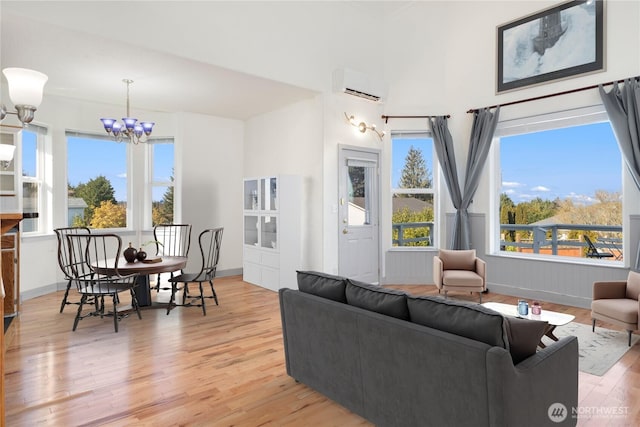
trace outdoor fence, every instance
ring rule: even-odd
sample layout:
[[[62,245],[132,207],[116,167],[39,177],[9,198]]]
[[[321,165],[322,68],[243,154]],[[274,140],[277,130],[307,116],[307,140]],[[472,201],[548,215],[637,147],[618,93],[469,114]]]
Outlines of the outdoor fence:
[[[588,244],[582,239],[584,234],[597,236],[593,242],[597,249],[612,254],[611,260],[622,260],[622,226],[574,224],[552,224],[543,226],[537,225],[500,224],[501,235],[500,248],[504,251],[515,251],[539,254],[544,253],[555,255],[562,255],[583,257]],[[397,223],[392,225],[393,235],[398,237],[393,238],[392,245],[397,246],[432,246],[432,239],[434,228],[434,222],[418,222],[414,223]],[[528,237],[513,241],[504,240],[505,235],[512,232],[528,232]],[[573,233],[577,237],[567,238],[565,234]]]

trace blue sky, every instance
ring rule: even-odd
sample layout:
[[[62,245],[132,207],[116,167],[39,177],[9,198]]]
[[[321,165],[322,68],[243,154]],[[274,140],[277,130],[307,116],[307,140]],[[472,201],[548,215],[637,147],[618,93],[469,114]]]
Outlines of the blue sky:
[[[500,155],[502,167],[502,192],[506,193],[516,203],[529,201],[537,197],[547,200],[571,198],[575,203],[593,203],[595,191],[621,192],[622,181],[621,172],[622,165],[621,156],[615,137],[608,122],[599,123],[501,138],[500,147]],[[397,188],[408,150],[411,145],[418,147],[426,142],[428,147],[422,150],[428,169],[433,173],[433,161],[432,144],[430,139],[393,139],[392,175],[392,187]],[[465,165],[458,165],[459,170]]]
[[[609,123],[604,122],[593,124],[501,138],[500,151],[502,170],[502,192],[507,193],[512,200],[517,203],[539,197],[546,200],[571,198],[575,203],[592,203],[595,191],[621,192],[622,180],[621,167],[621,155]]]

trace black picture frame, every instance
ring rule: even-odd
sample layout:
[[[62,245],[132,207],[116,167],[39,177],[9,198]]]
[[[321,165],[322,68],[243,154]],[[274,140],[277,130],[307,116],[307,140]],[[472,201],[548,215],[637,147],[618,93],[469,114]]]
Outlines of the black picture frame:
[[[497,93],[514,90],[551,81],[605,70],[604,53],[604,0],[574,0],[541,11],[497,27]]]

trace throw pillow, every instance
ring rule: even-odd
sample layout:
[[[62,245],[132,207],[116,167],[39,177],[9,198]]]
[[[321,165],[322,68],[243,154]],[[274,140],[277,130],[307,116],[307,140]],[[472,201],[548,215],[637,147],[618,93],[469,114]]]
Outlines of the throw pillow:
[[[422,296],[418,297],[409,297],[407,300],[410,316],[412,322],[482,342],[492,346],[497,346],[508,349],[509,343],[503,316],[495,311],[478,304],[429,296]]]
[[[476,250],[453,250],[439,249],[439,258],[443,261],[443,270],[475,270]]]
[[[548,327],[548,322],[511,317],[505,316],[507,327],[507,331],[509,342],[509,348],[513,362],[517,364],[532,355],[536,353],[537,347],[541,339]]]
[[[407,304],[407,294],[402,291],[384,288],[378,286],[356,281],[351,279],[347,279],[346,290],[346,296],[348,304],[361,308],[390,316],[405,320],[409,320],[409,314]]]
[[[345,278],[341,277],[313,271],[297,271],[297,275],[298,287],[300,291],[311,294],[343,303],[347,303],[345,292],[346,283]]]

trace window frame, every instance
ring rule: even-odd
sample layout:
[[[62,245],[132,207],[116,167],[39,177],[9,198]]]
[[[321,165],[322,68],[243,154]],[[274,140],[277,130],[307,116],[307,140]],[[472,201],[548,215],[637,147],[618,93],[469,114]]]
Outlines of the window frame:
[[[502,172],[500,154],[500,138],[504,137],[593,124],[610,121],[603,104],[589,106],[534,115],[526,117],[503,120],[498,122],[490,152],[491,173],[490,218],[489,253],[496,256],[509,257],[516,257],[530,260],[537,259],[555,262],[586,264],[604,264],[608,266],[620,266],[629,264],[628,256],[623,256],[622,261],[605,261],[567,256],[501,251],[500,246],[500,199],[502,191]],[[622,236],[623,234],[622,252],[626,255],[629,242],[628,229],[625,225],[625,217],[628,213],[624,203],[625,197],[625,187],[624,183],[626,171],[624,164],[624,157],[621,153],[621,191],[623,203]]]
[[[173,187],[174,195],[173,218],[173,223],[178,223],[176,204],[176,146],[174,137],[152,137],[147,140],[148,148],[148,154],[147,169],[148,173],[145,182],[146,188],[145,192],[146,196],[145,202],[143,223],[146,229],[153,229],[153,189],[159,187]],[[155,144],[173,144],[173,181],[154,181],[155,172],[154,168],[155,162]]]
[[[42,235],[47,233],[48,225],[52,220],[49,207],[51,204],[52,197],[50,189],[52,177],[50,172],[52,168],[50,160],[51,149],[48,134],[48,128],[31,122],[28,127],[21,130],[19,136],[20,142],[18,151],[19,153],[19,163],[16,168],[16,172],[21,171],[17,174],[18,184],[18,192],[19,204],[23,213],[24,211],[24,183],[31,183],[36,184],[38,190],[36,211],[39,215],[35,218],[36,228],[34,231],[25,231],[21,221],[21,232],[24,237]],[[33,177],[23,175],[24,166],[24,132],[29,132],[35,134],[36,139],[35,150],[35,176]]]
[[[391,159],[389,169],[390,173],[389,180],[389,196],[390,210],[391,214],[389,220],[390,235],[389,250],[394,251],[414,251],[437,250],[439,240],[441,220],[439,221],[440,191],[438,191],[439,187],[440,165],[436,153],[431,131],[427,129],[401,130],[395,130],[390,131],[390,138],[391,144],[390,155]],[[433,202],[433,231],[430,244],[426,246],[394,246],[393,239],[393,199],[396,194],[405,194],[409,195],[422,194],[431,194]],[[431,153],[432,163],[431,167],[432,179],[432,183],[431,188],[416,188],[406,189],[393,187],[393,139],[432,139]]]
[[[133,205],[131,196],[135,193],[135,184],[134,169],[132,165],[132,143],[124,141],[118,143],[109,135],[94,133],[88,131],[84,131],[65,129],[65,142],[67,147],[66,166],[65,174],[66,180],[65,185],[69,185],[69,137],[84,138],[127,145],[125,157],[126,182],[125,186],[126,190],[126,227],[113,227],[96,229],[104,232],[113,232],[130,231],[135,229],[134,219],[135,217],[134,213],[137,209]],[[65,208],[64,214],[66,227],[68,223],[68,195],[64,202]]]

